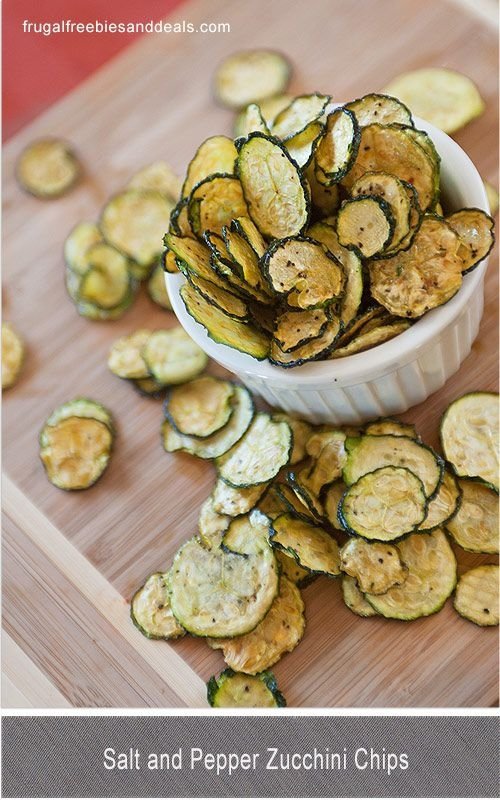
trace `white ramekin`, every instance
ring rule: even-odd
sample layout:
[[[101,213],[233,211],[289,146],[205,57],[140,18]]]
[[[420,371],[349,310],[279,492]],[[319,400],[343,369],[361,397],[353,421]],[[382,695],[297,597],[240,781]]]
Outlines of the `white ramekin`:
[[[185,330],[211,358],[238,376],[242,383],[273,406],[298,415],[313,422],[329,422],[335,424],[355,424],[381,416],[401,413],[424,400],[444,385],[468,354],[477,335],[483,308],[484,278],[488,262],[486,258],[473,272],[465,276],[461,289],[447,304],[428,313],[409,329],[392,340],[368,351],[342,359],[313,362],[291,369],[284,369],[255,359],[210,339],[204,328],[187,313],[178,291],[186,279],[180,274],[166,274],[167,286],[174,312]],[[430,135],[441,157],[441,186],[448,208],[476,207],[490,212],[482,180],[471,160],[455,141],[434,126],[417,118],[416,125]]]

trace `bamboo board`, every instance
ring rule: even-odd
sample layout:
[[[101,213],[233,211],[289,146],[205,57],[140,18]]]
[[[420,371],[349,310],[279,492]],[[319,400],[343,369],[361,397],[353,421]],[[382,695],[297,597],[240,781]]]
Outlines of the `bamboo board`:
[[[34,706],[159,707],[204,706],[204,681],[223,667],[222,656],[191,637],[173,644],[146,641],[129,623],[127,600],[148,573],[166,567],[179,544],[194,533],[199,505],[209,493],[215,475],[212,466],[187,456],[164,454],[159,441],[161,404],[141,397],[106,370],[106,356],[112,340],[138,326],[171,326],[175,321],[142,296],[120,322],[95,324],[79,318],[65,294],[61,250],[65,235],[78,220],[95,218],[106,197],[121,187],[136,169],[156,158],[165,158],[181,172],[199,142],[208,135],[231,131],[232,114],[213,104],[209,83],[216,63],[225,53],[245,47],[269,46],[288,51],[296,65],[293,91],[322,90],[341,100],[379,89],[397,72],[428,64],[460,68],[477,82],[487,103],[486,114],[455,136],[490,181],[497,179],[496,35],[494,28],[462,6],[431,0],[317,0],[309,4],[288,0],[241,2],[195,0],[180,7],[178,19],[231,22],[231,34],[145,37],[10,141],[4,152],[4,315],[26,336],[29,352],[22,378],[3,400],[4,469],[3,622],[8,644],[4,657],[5,704]],[[304,591],[308,625],[303,643],[276,666],[275,672],[291,706],[341,707],[491,706],[498,700],[497,631],[479,629],[458,617],[448,603],[439,615],[409,624],[354,617],[342,604],[337,582],[321,579]],[[38,459],[37,432],[54,406],[78,394],[90,395],[110,407],[118,420],[118,441],[108,472],[90,492],[66,494],[48,484]],[[61,200],[43,203],[21,193],[14,180],[14,161],[24,144],[43,134],[61,135],[73,142],[86,161],[88,177],[78,189]],[[436,444],[438,418],[449,400],[468,390],[497,388],[497,284],[493,254],[487,279],[485,315],[472,353],[444,389],[407,414],[430,444]],[[460,569],[490,559],[460,554]]]

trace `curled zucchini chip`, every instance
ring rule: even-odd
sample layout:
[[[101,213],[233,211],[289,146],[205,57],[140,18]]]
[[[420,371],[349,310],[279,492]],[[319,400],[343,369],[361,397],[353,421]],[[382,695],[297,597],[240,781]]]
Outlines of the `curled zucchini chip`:
[[[278,566],[273,551],[265,537],[259,537],[260,551],[243,554],[236,554],[220,548],[208,550],[198,543],[196,539],[192,539],[182,546],[175,556],[170,574],[169,587],[171,609],[179,623],[189,632],[197,636],[224,637],[238,636],[250,632],[260,623],[269,610],[279,590]]]
[[[174,255],[178,266],[184,274],[193,275],[213,283],[218,287],[227,291],[227,282],[220,277],[211,262],[211,253],[208,247],[203,243],[192,239],[188,237],[180,237],[170,234],[166,234],[164,238],[164,243]]]
[[[259,708],[273,708],[286,706],[286,700],[277,687],[276,679],[270,671],[257,676],[236,673],[227,668],[218,678],[212,676],[207,684],[207,696],[209,705],[218,708],[236,708],[240,707]]]
[[[345,574],[342,579],[342,592],[345,605],[355,614],[362,617],[368,617],[377,616],[377,612],[366,600],[363,594],[358,587],[355,578]]]
[[[278,494],[276,484],[271,483],[259,501],[258,505],[258,509],[261,513],[266,515],[269,519],[273,519],[286,511],[287,509],[286,505]]]
[[[383,320],[387,313],[383,307],[376,305],[358,313],[351,321],[336,343],[338,348],[343,347],[351,341],[358,335],[368,331],[383,324]]]
[[[222,104],[230,108],[240,109],[252,102],[259,102],[285,91],[291,76],[291,64],[284,55],[276,51],[260,49],[236,52],[227,57],[219,64],[214,77],[214,89],[217,100]]]
[[[217,432],[227,424],[234,410],[232,402],[235,390],[234,383],[211,376],[206,375],[170,389],[166,396],[165,407],[166,416],[177,431],[182,434],[193,436],[197,438],[205,438]]]
[[[354,338],[350,340],[348,344],[342,347],[339,347],[331,353],[331,358],[340,358],[356,354],[375,347],[397,336],[407,330],[412,324],[408,321],[403,320],[396,323],[392,323],[387,325],[381,325],[367,331],[363,331]]]
[[[278,661],[284,654],[293,650],[299,643],[304,633],[305,628],[304,605],[300,591],[295,584],[281,575],[279,592],[266,616],[252,632],[232,639],[216,639],[208,642],[215,649],[222,649],[225,663],[234,670],[254,675],[267,669]]]
[[[276,550],[276,557],[281,569],[281,582],[284,578],[287,579],[297,586],[303,588],[315,579],[315,576],[311,575],[310,571],[302,567],[296,562],[295,558],[280,550]]]
[[[154,399],[159,399],[163,397],[165,390],[165,386],[151,377],[136,379],[132,379],[131,382],[135,389],[140,395]]]
[[[269,485],[267,484],[261,484],[244,488],[235,488],[230,486],[221,479],[219,479],[214,488],[212,496],[212,501],[214,509],[217,513],[233,517],[250,512],[257,504]]]
[[[272,522],[272,531],[270,539],[273,546],[294,557],[298,564],[312,573],[337,577],[340,573],[340,560],[338,544],[334,538],[323,528],[298,518],[290,514],[284,514]]]
[[[144,379],[149,377],[149,371],[142,357],[142,351],[152,332],[147,329],[139,329],[132,334],[122,337],[114,342],[110,351],[108,358],[108,366],[111,372],[119,377],[127,379]]]
[[[163,446],[167,452],[182,450],[204,459],[216,458],[229,450],[241,438],[248,428],[254,416],[254,406],[252,397],[249,391],[243,386],[235,385],[234,394],[232,399],[233,411],[229,420],[223,428],[210,436],[203,439],[198,439],[177,433],[168,421],[163,422],[162,433]]]
[[[319,336],[301,345],[289,353],[282,350],[274,339],[272,342],[269,358],[272,363],[287,368],[295,367],[307,362],[327,357],[330,352],[334,347],[342,327],[338,317],[332,316],[327,325],[323,333]]]
[[[307,476],[307,485],[314,495],[319,496],[324,486],[329,484],[341,477],[346,458],[346,454],[344,445],[346,437],[342,431],[334,430],[313,433],[306,444],[306,452],[315,460]]]
[[[499,395],[492,392],[472,392],[457,399],[449,405],[442,418],[440,428],[441,443],[445,457],[451,463],[456,474],[462,477],[478,477],[491,484],[498,490],[499,486],[499,458],[498,453],[499,431]]]
[[[158,192],[150,191],[128,190],[114,196],[103,209],[100,219],[100,227],[107,242],[139,264],[140,277],[145,276],[156,258],[161,254],[163,235],[169,226],[172,203]]]
[[[424,520],[419,529],[427,532],[443,526],[449,522],[455,515],[459,509],[462,501],[462,491],[456,478],[449,471],[445,469],[443,475],[443,479],[438,489],[438,491],[428,505],[426,518]]]
[[[270,135],[270,131],[258,104],[252,103],[245,107],[238,116],[235,128],[235,136],[246,138],[251,133],[255,131],[260,131],[266,135]]]
[[[306,174],[310,189],[312,206],[323,217],[334,214],[339,205],[339,191],[337,183],[330,186],[326,186],[318,181],[315,172],[314,161],[307,165]],[[314,154],[317,142],[314,142],[312,149]],[[314,236],[310,228],[309,233],[314,238],[319,238]]]
[[[343,479],[347,486],[354,484],[364,475],[372,472],[382,467],[401,467],[411,471],[423,483],[427,497],[431,498],[437,491],[442,479],[443,469],[442,459],[429,447],[406,436],[382,435],[365,435],[358,437],[348,437],[345,442],[347,457],[343,472]]]
[[[396,247],[410,231],[410,223],[411,201],[405,185],[396,176],[378,172],[368,172],[357,180],[351,189],[353,197],[368,195],[380,197],[389,204],[394,224],[394,228],[391,240],[385,247],[389,250]]]
[[[248,307],[245,301],[238,297],[232,292],[222,288],[210,281],[198,276],[194,274],[188,274],[188,280],[201,297],[228,316],[236,320],[247,321],[249,314]]]
[[[304,237],[288,237],[274,243],[269,247],[263,262],[263,268],[274,291],[278,294],[285,295],[287,302],[291,307],[304,309],[325,306],[341,295],[344,287],[344,275],[341,263],[318,242]]]
[[[279,112],[273,123],[272,130],[272,135],[284,141],[292,139],[297,135],[305,131],[310,125],[318,120],[323,116],[325,109],[331,98],[325,95],[315,93],[295,97],[286,108]]]
[[[170,222],[168,230],[171,234],[183,237],[195,238],[189,222],[188,211],[188,197],[183,197],[172,210],[170,216]]]
[[[493,247],[495,240],[493,232],[495,221],[481,209],[467,208],[456,212],[446,218],[447,223],[457,234],[463,247],[460,252],[463,262],[463,273],[467,273],[473,270],[489,253]]]
[[[333,111],[327,116],[325,132],[317,147],[315,155],[315,172],[317,180],[321,183],[328,186],[341,180],[348,172],[357,156],[360,139],[360,129],[356,118],[352,112],[344,106]]]
[[[447,133],[452,133],[483,113],[484,103],[475,84],[466,76],[453,70],[438,68],[424,68],[404,73],[395,78],[385,87],[385,91],[396,96],[410,107],[413,113],[432,123]]]
[[[167,248],[165,248],[160,258],[160,262],[158,267],[153,271],[150,281],[154,281],[156,279],[154,277],[159,267],[162,271],[171,274],[175,274],[180,271],[177,265],[177,262],[175,254]],[[148,289],[151,297],[150,283],[148,283]]]
[[[88,268],[81,278],[77,294],[79,299],[92,304],[104,310],[113,309],[125,301],[131,291],[131,283],[128,259],[120,252],[113,247],[103,242],[91,246],[87,252]]]
[[[329,321],[329,319],[324,309],[318,308],[306,310],[290,310],[282,312],[276,319],[276,324],[273,335],[281,350],[288,353],[307,343],[309,341],[317,338],[324,332]]]
[[[429,534],[416,533],[408,537],[398,544],[401,560],[409,570],[405,582],[400,586],[391,587],[384,595],[365,594],[366,599],[378,613],[387,618],[406,620],[411,620],[431,615],[439,611],[455,588],[457,576],[456,559],[443,531],[439,529]]]
[[[299,167],[303,170],[310,164],[314,155],[316,149],[324,130],[324,125],[319,122],[312,122],[301,132],[286,141],[286,149],[291,157]],[[329,187],[321,187],[326,190]]]
[[[293,98],[290,95],[282,94],[262,101],[257,105],[262,120],[266,127],[267,131],[260,127],[258,118],[254,111],[249,111],[250,106],[254,106],[258,104],[251,104],[242,110],[237,116],[234,127],[234,134],[235,138],[246,137],[255,130],[260,130],[268,135],[274,121],[279,112],[288,106]],[[251,129],[247,125],[253,120],[258,126]]]
[[[422,481],[406,468],[387,466],[375,470],[362,476],[346,490],[338,511],[341,524],[353,533],[366,539],[387,542],[394,541],[416,530],[425,519],[427,508],[427,500]]]
[[[267,294],[271,294],[263,276],[260,270],[259,261],[257,254],[247,239],[241,226],[238,220],[232,220],[229,230],[226,226],[223,230],[223,236],[228,252],[241,271],[241,276],[244,281],[254,288]]]
[[[150,298],[158,305],[166,310],[172,310],[172,308],[165,282],[165,272],[162,265],[158,264],[154,269],[148,281],[147,288]]]
[[[199,539],[201,544],[208,549],[217,548],[221,545],[224,534],[228,527],[231,520],[230,515],[220,514],[214,509],[212,496],[209,496],[201,507],[198,522]]]
[[[79,222],[71,231],[65,241],[64,248],[64,257],[67,267],[79,275],[83,275],[88,268],[88,264],[87,251],[94,245],[103,242],[101,231],[95,223],[87,222]]]
[[[56,138],[45,138],[34,141],[23,150],[16,164],[16,176],[19,183],[24,190],[37,197],[47,199],[56,198],[66,193],[79,179],[81,175],[81,166],[75,153],[68,143]]]
[[[460,577],[456,590],[454,601],[454,608],[464,618],[480,626],[495,626],[499,624],[499,565],[485,565],[469,570]]]
[[[349,575],[355,578],[359,589],[362,593],[369,592],[375,595],[383,594],[393,586],[402,584],[407,578],[407,569],[401,560],[399,551],[396,546],[378,542],[370,543],[358,538],[350,538],[340,550],[341,569]]]
[[[263,542],[268,543],[269,525],[270,523],[269,518],[258,509],[253,509],[250,514],[245,514],[231,520],[227,530],[224,534],[222,542],[222,546],[226,551],[242,555],[259,554],[262,550]]]
[[[401,252],[391,258],[370,262],[369,269],[372,296],[391,313],[403,317],[416,318],[421,316],[431,309],[442,305],[454,296],[462,285],[462,273],[463,263],[458,251],[458,236],[446,222],[437,217],[429,216],[424,219],[409,249]]]
[[[413,126],[413,121],[411,113],[407,106],[395,97],[385,94],[380,94],[372,93],[350,102],[346,104],[346,108],[354,113],[360,126],[365,126],[373,123],[386,124],[398,123],[407,126]]]
[[[291,430],[287,422],[275,420],[266,413],[258,413],[254,418],[249,428],[239,442],[230,450],[218,458],[216,464],[220,478],[235,488],[243,488],[269,482],[278,473],[281,468],[289,462],[293,444]]]
[[[317,518],[306,504],[304,499],[296,493],[292,487],[285,484],[276,484],[276,490],[285,507],[284,512],[290,513],[295,517],[303,519],[304,521],[315,522]]]
[[[273,414],[273,419],[277,421],[283,421],[287,423],[292,431],[293,441],[293,446],[289,462],[290,465],[297,464],[305,458],[306,454],[306,444],[311,435],[313,428],[309,423],[291,416],[283,412]]]
[[[46,424],[40,435],[40,456],[48,478],[56,487],[67,490],[80,490],[88,488],[96,482],[107,467],[111,452],[113,436],[109,427],[96,419],[72,416],[61,420],[56,424]]]
[[[240,180],[250,216],[262,234],[269,238],[281,238],[298,235],[308,223],[310,202],[308,186],[298,167],[289,155],[285,147],[276,139],[255,131],[240,146],[237,162],[237,173]]]
[[[246,281],[242,279],[240,266],[233,260],[222,237],[215,233],[208,231],[204,233],[203,239],[207,242],[210,252],[210,264],[217,274],[217,285],[221,284],[228,290],[242,298],[253,303],[264,304],[268,304],[270,299],[268,292],[265,293],[259,289],[253,287]],[[257,326],[262,329],[262,326]]]
[[[395,221],[389,204],[382,197],[369,195],[359,195],[342,203],[338,213],[336,227],[339,242],[342,246],[358,250],[364,258],[369,258],[382,251],[392,240],[395,227]]]
[[[151,375],[160,383],[167,385],[182,383],[195,377],[204,370],[208,362],[207,356],[180,326],[167,330],[158,330],[151,333],[142,350],[142,357]]]
[[[265,359],[269,351],[269,338],[248,323],[244,323],[230,317],[224,312],[208,301],[190,284],[185,284],[181,287],[180,294],[188,313],[200,324],[206,329],[207,333],[215,342],[227,345],[235,349],[248,354],[259,360]]]
[[[2,322],[2,363],[1,367],[2,377],[2,389],[4,390],[13,386],[16,382],[20,373],[24,359],[25,351],[24,344],[21,338],[14,329],[10,323]]]
[[[258,258],[260,258],[264,255],[267,245],[260,232],[258,229],[249,217],[239,217],[233,220],[232,226],[240,235],[244,237]]]
[[[499,550],[499,500],[497,492],[488,485],[478,480],[460,478],[458,482],[462,495],[462,502],[456,514],[446,522],[446,527],[453,538],[464,550],[490,554],[497,554]]]
[[[216,233],[221,233],[223,227],[229,224],[233,217],[243,216],[248,213],[240,181],[232,175],[216,174],[208,177],[194,188],[190,195],[188,205],[188,214],[190,225],[194,233],[200,238],[206,229]]]
[[[498,210],[499,206],[499,193],[497,188],[493,185],[487,181],[484,181],[484,186],[486,193],[488,201],[491,216],[495,216]]]
[[[363,292],[363,276],[362,263],[357,253],[340,245],[337,234],[334,228],[328,224],[321,222],[316,222],[308,231],[309,236],[325,245],[328,250],[342,265],[345,276],[345,290],[340,302],[340,319],[345,327],[355,318],[361,303]]]
[[[174,171],[167,162],[159,160],[148,165],[137,172],[132,178],[126,188],[140,190],[144,190],[157,192],[165,196],[171,201],[176,202],[181,194],[182,184],[182,180]]]
[[[46,426],[56,426],[62,421],[71,417],[95,419],[108,427],[113,434],[114,426],[111,414],[104,406],[88,398],[82,397],[78,397],[70,401],[64,403],[53,411],[46,422]]]
[[[317,522],[323,523],[325,514],[323,505],[318,496],[312,490],[309,484],[309,476],[310,468],[306,465],[297,473],[289,472],[286,477],[287,483],[295,494],[300,503],[304,505],[309,513]]]
[[[188,167],[185,181],[182,188],[182,197],[187,198],[194,187],[203,181],[208,177],[217,173],[224,174],[233,174],[237,151],[233,141],[225,136],[214,136],[207,139],[200,145]]]
[[[324,513],[327,520],[332,527],[339,530],[344,530],[343,526],[339,519],[338,511],[344,494],[346,490],[346,486],[342,480],[336,480],[327,489],[324,495]]]
[[[148,639],[175,639],[184,635],[185,631],[179,624],[171,611],[168,592],[168,573],[157,572],[148,577],[145,583],[134,595],[131,602],[131,618],[134,624]]]
[[[410,423],[403,423],[396,419],[389,417],[377,419],[365,427],[364,432],[369,435],[383,435],[406,436],[406,437],[418,440],[419,438],[414,425]]]

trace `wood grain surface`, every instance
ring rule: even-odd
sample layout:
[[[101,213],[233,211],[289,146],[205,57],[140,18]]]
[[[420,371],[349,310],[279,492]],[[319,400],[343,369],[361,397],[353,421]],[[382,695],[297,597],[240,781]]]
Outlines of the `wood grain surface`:
[[[477,82],[486,101],[486,113],[455,136],[487,180],[497,181],[496,30],[463,6],[437,0],[317,0],[308,4],[293,0],[241,2],[195,0],[182,6],[178,18],[231,22],[230,35],[155,35],[141,40],[14,138],[4,151],[4,241],[3,264],[4,318],[12,322],[27,340],[28,356],[19,384],[5,395],[3,421],[4,460],[3,622],[8,644],[4,652],[4,705],[128,707],[204,706],[204,681],[224,667],[221,655],[193,637],[170,643],[147,641],[130,625],[127,600],[150,571],[166,568],[180,543],[195,532],[198,510],[215,480],[213,466],[185,455],[166,455],[160,444],[161,403],[141,397],[107,371],[106,356],[113,339],[140,326],[158,327],[175,325],[172,315],[154,306],[144,294],[119,322],[97,324],[78,317],[64,290],[62,244],[71,227],[81,219],[95,219],[106,198],[121,187],[139,166],[163,157],[181,172],[202,138],[231,130],[232,114],[214,104],[209,86],[216,62],[225,54],[243,47],[270,46],[286,51],[296,64],[293,91],[325,90],[341,101],[381,88],[397,72],[428,64],[459,68]],[[342,707],[491,706],[498,701],[497,629],[479,629],[456,615],[449,601],[437,616],[409,623],[354,617],[342,603],[338,582],[320,579],[304,591],[308,626],[303,643],[274,668],[290,706]],[[117,419],[118,437],[109,469],[95,487],[84,493],[63,493],[48,483],[38,457],[37,433],[50,411],[61,402],[83,393],[109,406]],[[498,278],[493,254],[487,278],[485,315],[472,353],[443,390],[406,414],[430,444],[436,444],[439,415],[451,399],[470,389],[497,388]],[[24,144],[43,133],[64,136],[76,145],[86,165],[87,176],[79,188],[60,200],[44,203],[23,194],[14,180],[14,162]],[[460,569],[494,559],[459,553]]]

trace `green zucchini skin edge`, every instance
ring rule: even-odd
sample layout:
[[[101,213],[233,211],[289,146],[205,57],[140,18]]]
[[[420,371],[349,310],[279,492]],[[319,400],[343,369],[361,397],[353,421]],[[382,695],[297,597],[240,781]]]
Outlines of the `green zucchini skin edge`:
[[[282,546],[280,543],[273,541],[276,534],[274,527],[274,522],[284,516],[291,516],[301,519],[297,514],[292,511],[281,514],[274,520],[270,520],[270,525],[269,542],[274,549],[279,550],[295,560],[298,565],[309,571],[311,578],[304,579],[307,585],[311,580],[320,576],[324,576],[330,579],[338,579],[344,574],[340,571],[338,575],[331,574],[322,570],[312,570],[301,563],[295,549]],[[336,537],[333,533],[331,528],[329,529],[322,521],[307,519],[303,521],[313,527],[321,527],[325,534],[338,543]]]
[[[263,681],[267,688],[273,695],[275,699],[277,707],[286,707],[287,703],[285,698],[278,688],[276,679],[273,673],[269,670],[251,677],[256,677]],[[212,676],[207,683],[207,700],[209,705],[213,707],[215,699],[220,687],[220,682],[237,674],[231,668],[227,668],[218,677]]]
[[[340,113],[344,113],[350,117],[353,124],[353,137],[349,154],[347,161],[339,169],[332,173],[327,173],[315,162],[315,172],[317,181],[326,187],[340,182],[350,170],[354,163],[358,154],[361,138],[361,129],[355,115],[350,109],[345,106],[341,106],[330,112],[333,114]],[[325,176],[328,182],[321,181],[320,172]],[[326,122],[324,135],[328,135],[327,126]],[[316,144],[319,147],[321,140]]]
[[[382,197],[374,195],[358,195],[355,197],[351,197],[343,201],[338,211],[335,229],[339,242],[341,246],[356,253],[361,260],[370,260],[373,256],[366,257],[355,244],[344,244],[340,239],[338,228],[339,217],[344,209],[354,203],[363,200],[373,200],[380,206],[389,225],[389,232],[387,237],[380,250],[375,255],[380,255],[383,251],[387,243],[391,241],[395,227],[395,220],[389,203]]]
[[[299,95],[294,97],[286,107],[280,111],[273,121],[272,127],[274,127],[280,118],[289,111],[290,107],[298,100],[313,97],[324,98],[324,101],[322,109],[316,116],[308,121],[304,126],[293,133],[286,136],[279,140],[285,143],[304,132],[311,123],[319,121],[324,113],[326,108],[331,102],[332,99],[330,95],[324,95],[319,92],[314,92],[312,93]]]
[[[151,576],[150,574],[139,588],[133,595],[130,601],[130,617],[132,622],[136,628],[140,631],[142,635],[151,640],[164,640],[168,641],[174,639],[175,637],[158,636],[151,634],[144,629],[137,621],[133,612],[133,602],[135,598],[144,587],[147,581]]]
[[[408,106],[399,99],[389,94],[372,92],[357,98],[347,103],[346,108],[351,111],[351,106],[364,100],[375,98],[379,98],[384,100],[387,99],[394,101],[406,111],[409,118],[408,127],[414,127],[414,122],[412,114]],[[351,112],[355,114],[355,110]]]
[[[466,275],[473,271],[478,267],[480,263],[488,257],[492,250],[496,242],[495,227],[495,221],[493,217],[482,209],[475,207],[468,207],[459,210],[462,211],[467,210],[480,212],[486,216],[491,222],[492,226],[490,230],[492,238],[491,244],[486,254],[479,259],[467,269],[462,272],[462,275]]]
[[[216,179],[228,179],[238,181],[238,177],[234,174],[230,173],[224,173],[216,172],[206,177],[194,185],[187,199],[187,209],[189,222],[193,232],[199,241],[206,243],[205,239],[203,237],[205,231],[199,227],[199,221],[197,218],[193,220],[194,210],[194,203],[199,204],[200,201],[193,197],[195,191],[205,184],[213,182]]]
[[[499,626],[482,624],[474,620],[469,617],[464,615],[461,611],[458,610],[455,604],[455,595],[453,599],[453,607],[457,614],[463,619],[475,625],[480,628],[494,628]],[[488,567],[496,567],[496,564],[481,564],[481,568]],[[456,590],[458,585],[459,579],[457,574],[457,579],[454,591],[456,595]]]
[[[431,533],[439,528],[446,529],[446,533],[449,535],[449,533],[446,528],[447,523],[453,519],[459,511],[461,507],[463,498],[463,493],[453,470],[452,466],[449,462],[445,461],[445,471],[447,471],[453,479],[458,491],[458,495],[455,507],[451,514],[442,522],[430,528],[425,528],[425,518],[420,529],[419,527],[419,532],[424,533]],[[490,484],[486,484],[492,488]],[[454,538],[450,536],[448,537],[452,539]],[[431,501],[429,500],[429,505]]]

